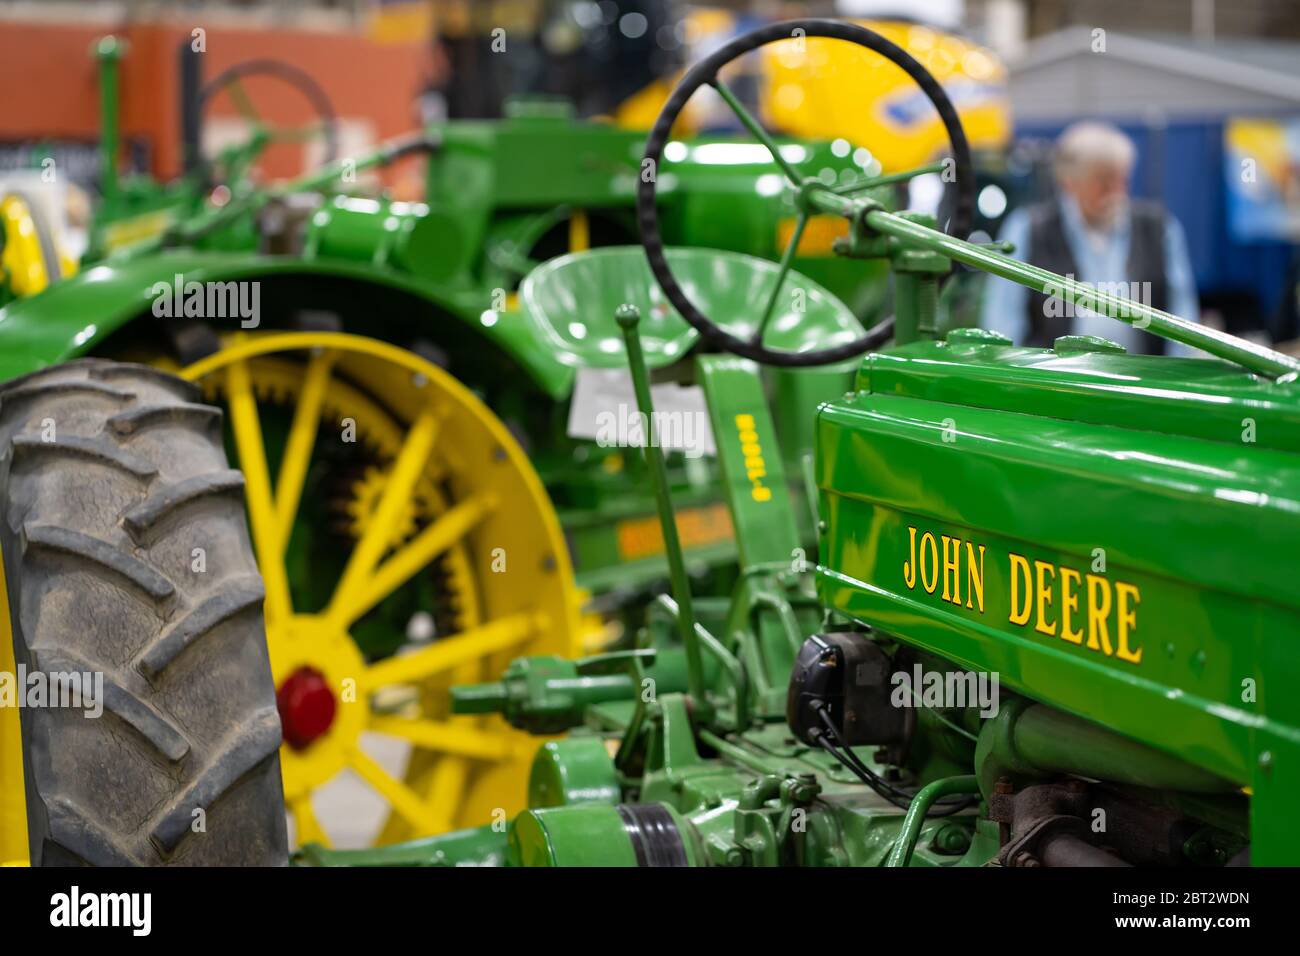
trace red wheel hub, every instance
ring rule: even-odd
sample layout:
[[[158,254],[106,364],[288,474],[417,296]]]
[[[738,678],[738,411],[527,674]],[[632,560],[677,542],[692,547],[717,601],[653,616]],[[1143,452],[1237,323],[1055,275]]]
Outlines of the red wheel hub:
[[[301,750],[326,733],[333,722],[337,707],[336,700],[323,675],[315,669],[304,666],[290,674],[282,683],[277,692],[277,706],[282,725],[284,741],[296,750]]]

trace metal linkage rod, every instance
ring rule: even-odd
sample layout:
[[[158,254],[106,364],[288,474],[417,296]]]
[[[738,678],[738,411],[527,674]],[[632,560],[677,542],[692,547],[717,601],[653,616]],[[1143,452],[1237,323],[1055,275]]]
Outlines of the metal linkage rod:
[[[1135,301],[1098,290],[1075,280],[974,245],[890,213],[877,210],[866,214],[867,225],[881,233],[937,250],[955,260],[1044,293],[1057,295],[1081,307],[1234,362],[1251,371],[1272,377],[1279,377],[1300,372],[1300,361],[1223,332],[1205,327]]]
[[[940,252],[949,258],[1045,294],[1054,295],[1089,310],[1233,362],[1253,372],[1275,378],[1300,373],[1300,360],[1225,333],[1177,317],[1171,314],[1020,261],[883,210],[870,200],[857,200],[817,188],[809,192],[806,202],[822,212],[854,218],[860,215],[871,230],[895,238],[912,247]]]
[[[680,637],[686,653],[689,691],[697,705],[705,705],[703,662],[690,588],[669,490],[666,465],[656,432],[653,403],[649,383],[649,376],[638,331],[640,312],[634,305],[623,305],[616,311],[616,319],[623,331],[638,409],[645,420],[645,454],[656,498],[669,567],[672,591],[679,609],[677,620]]]

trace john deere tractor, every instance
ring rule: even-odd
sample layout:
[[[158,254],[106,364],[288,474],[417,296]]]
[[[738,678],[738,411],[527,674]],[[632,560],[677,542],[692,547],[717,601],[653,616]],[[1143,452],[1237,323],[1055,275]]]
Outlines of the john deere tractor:
[[[660,160],[677,113],[696,90],[710,85],[762,141],[763,131],[718,75],[731,59],[792,36],[824,37],[869,48],[908,72],[945,122],[956,166],[954,215],[944,231],[927,215],[890,212],[877,199],[806,176],[766,142],[802,218],[836,214],[849,226],[835,250],[847,259],[887,263],[894,275],[895,317],[852,339],[799,348],[777,341],[781,303],[816,291],[784,255],[776,273],[715,250],[716,269],[750,268],[768,303],[748,310],[688,281],[681,248],[667,248],[658,183],[640,184],[637,210],[648,275],[613,312],[649,435],[643,442],[673,575],[633,648],[571,660],[538,654],[514,659],[500,679],[451,688],[453,713],[498,715],[544,739],[528,779],[528,811],[478,828],[353,854],[309,846],[296,857],[306,864],[618,866],[1205,866],[1300,863],[1292,816],[1300,788],[1300,668],[1290,643],[1300,629],[1294,555],[1300,500],[1300,361],[1008,258],[996,249],[962,240],[973,198],[966,137],[945,91],[906,53],[878,34],[840,22],[804,19],[760,29],[723,47],[688,72],[669,98],[644,148],[647,164]],[[694,593],[676,529],[671,481],[653,429],[669,423],[652,393],[653,304],[662,298],[717,351],[697,351],[693,367],[705,394],[739,552],[739,573],[729,600]],[[1061,336],[1050,349],[1017,347],[996,333],[970,328],[935,338],[937,293],[956,264],[1005,278],[1206,353],[1202,359],[1136,355],[1101,337]],[[785,482],[780,434],[763,387],[763,369],[820,368],[861,354],[851,388],[814,411],[817,560],[804,554]]]
[[[264,191],[218,182],[200,209],[0,313],[2,547],[16,661],[45,674],[104,673],[102,720],[64,709],[0,710],[6,834],[38,862],[269,862],[284,859],[279,768],[304,863],[620,865],[1070,865],[1276,863],[1300,859],[1288,820],[1300,787],[1300,670],[1286,644],[1300,622],[1289,555],[1300,507],[1300,362],[1022,263],[967,240],[976,184],[965,133],[944,88],[908,53],[875,32],[836,20],[774,23],[727,44],[686,72],[647,139],[581,125],[557,146],[564,119],[520,114],[500,125],[452,125]],[[950,218],[890,210],[891,182],[820,146],[774,140],[725,81],[727,63],[770,43],[857,43],[907,73],[939,115],[950,139]],[[1011,280],[1208,353],[1202,360],[1130,355],[1106,339],[1064,336],[1050,349],[1023,349],[980,329],[937,336],[939,292],[957,264]],[[310,795],[348,767],[393,807],[378,850],[329,850]],[[652,597],[633,640],[585,650],[571,554],[585,579],[615,604],[667,570],[672,590]],[[416,149],[431,152],[427,205],[325,195],[344,174]],[[686,100],[705,85],[734,111],[752,140],[681,143],[671,133]],[[539,264],[520,183],[546,169],[536,186],[568,251]],[[360,745],[367,730],[410,743],[412,754],[396,775]],[[641,242],[586,250],[596,209]],[[568,424],[588,412],[641,426],[593,441]],[[715,458],[665,435],[705,415]],[[890,274],[894,317],[872,324],[858,295],[880,295]],[[257,280],[258,327],[235,297]],[[807,237],[823,238],[835,258],[805,256]],[[206,296],[229,305],[216,322]]]
[[[325,842],[352,811],[323,820],[315,795],[351,770],[389,809],[374,838],[384,843],[486,822],[496,808],[519,809],[535,742],[498,717],[450,715],[447,687],[494,677],[520,652],[574,656],[617,640],[625,621],[635,626],[668,570],[643,461],[575,420],[597,425],[601,396],[627,388],[613,306],[646,285],[634,218],[637,184],[653,174],[683,280],[748,312],[761,306],[753,270],[801,225],[796,264],[815,279],[809,309],[775,316],[792,348],[858,336],[884,309],[886,274],[830,255],[843,220],[818,216],[806,228],[760,142],[725,136],[674,141],[655,171],[642,166],[642,134],[576,118],[562,102],[516,102],[502,121],[444,123],[355,157],[339,156],[333,109],[312,79],[278,61],[250,61],[203,82],[198,56],[181,51],[185,176],[166,185],[119,173],[118,80],[125,45],[111,37],[100,43],[103,184],[86,257],[68,263],[31,196],[5,199],[5,306],[0,312],[0,381],[5,382],[5,559],[16,660],[33,673],[57,670],[47,659],[111,670],[103,737],[54,716],[3,708],[1,859],[48,860],[254,859],[234,845],[190,855],[145,828],[171,799],[188,806],[190,774],[216,773],[231,786],[255,765],[268,782],[256,808],[229,811],[268,829],[258,845],[283,849],[284,831],[270,826],[273,780],[281,775],[296,842]],[[696,583],[723,594],[734,572],[735,540],[714,460],[678,446],[670,470]],[[826,374],[773,376],[772,389],[790,431],[792,494],[803,495],[815,404],[847,387],[853,370],[844,364]],[[230,681],[249,664],[248,704],[267,736],[233,768],[227,749],[244,736],[210,688],[149,670],[152,629],[189,673]],[[877,162],[824,143],[782,142],[783,159],[828,182],[864,184],[886,200]],[[674,377],[701,339],[662,299],[647,304],[647,362]],[[406,204],[364,192],[365,172],[415,154],[427,161],[426,201]],[[326,165],[268,188],[250,174],[270,145],[319,138]],[[286,130],[259,118],[256,95],[263,83],[289,84],[319,115],[311,127]],[[249,140],[206,153],[199,135],[207,109],[228,96],[248,123]],[[263,621],[271,669],[256,666]],[[811,548],[812,520],[804,508],[802,539]],[[133,750],[124,764],[109,739]],[[689,246],[731,250],[723,259]]]

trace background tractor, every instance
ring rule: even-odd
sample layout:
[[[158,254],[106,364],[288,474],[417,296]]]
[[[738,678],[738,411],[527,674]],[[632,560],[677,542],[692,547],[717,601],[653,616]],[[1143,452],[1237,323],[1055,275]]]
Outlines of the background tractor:
[[[841,215],[850,230],[838,253],[889,265],[896,283],[896,316],[852,340],[783,348],[770,304],[811,290],[786,255],[775,274],[733,253],[711,251],[718,270],[750,268],[769,306],[737,309],[689,283],[680,248],[666,248],[656,183],[640,185],[638,210],[644,255],[656,285],[615,309],[640,411],[655,423],[645,304],[661,295],[722,354],[696,354],[737,542],[740,568],[730,600],[699,599],[687,575],[664,454],[652,434],[643,443],[670,558],[672,594],[659,596],[634,648],[569,661],[555,656],[518,657],[499,680],[451,688],[453,713],[503,715],[515,726],[552,738],[534,756],[526,810],[509,821],[372,851],[301,850],[299,862],[323,865],[777,866],[1202,866],[1297,863],[1300,851],[1289,819],[1300,787],[1300,713],[1292,691],[1300,677],[1288,640],[1300,627],[1292,554],[1300,483],[1300,361],[1009,258],[965,239],[974,181],[962,126],[942,87],[907,53],[876,33],[835,21],[802,20],[763,27],[721,48],[682,77],[649,136],[644,159],[659,158],[678,112],[697,89],[710,85],[761,140],[765,134],[719,77],[722,66],[755,48],[801,35],[861,45],[905,69],[944,119],[957,165],[955,215],[945,232],[927,214],[891,212],[876,200],[804,175],[767,139],[770,157],[795,193],[800,216]],[[970,328],[935,337],[938,288],[956,263],[1002,277],[1208,353],[1209,359],[1135,355],[1100,337],[1062,336],[1049,349],[1016,347],[996,333]],[[805,561],[760,367],[815,367],[865,351],[851,389],[814,412],[818,562]]]

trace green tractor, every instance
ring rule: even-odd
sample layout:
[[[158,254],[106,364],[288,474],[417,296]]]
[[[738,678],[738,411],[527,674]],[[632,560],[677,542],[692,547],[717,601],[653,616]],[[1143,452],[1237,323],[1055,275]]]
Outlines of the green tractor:
[[[279,773],[305,865],[1154,865],[1297,862],[1300,848],[1288,825],[1300,782],[1300,667],[1284,645],[1300,618],[1286,553],[1300,528],[1300,362],[964,242],[974,199],[970,153],[956,112],[940,85],[906,52],[867,28],[805,19],[767,26],[726,45],[685,74],[643,147],[610,130],[611,150],[562,148],[539,116],[439,131],[354,164],[430,147],[430,203],[417,209],[341,196],[298,205],[345,171],[336,165],[277,191],[243,191],[0,312],[1,539],[16,662],[40,674],[103,673],[103,724],[68,709],[36,708],[0,727],[1,836],[19,835],[33,862],[275,862],[286,854]],[[812,38],[860,44],[906,71],[938,110],[952,143],[953,216],[945,233],[926,214],[890,212],[885,177],[836,170],[833,151],[773,140],[720,77],[724,65],[762,45]],[[1051,349],[1022,349],[979,329],[937,337],[939,292],[955,263],[1007,278],[1210,353],[1209,360],[1134,356],[1106,340],[1065,336]],[[538,265],[505,207],[471,201],[509,188],[535,158],[578,192],[545,194],[564,235],[584,234],[572,210],[632,223],[643,247],[580,248]],[[377,850],[329,850],[310,794],[348,767],[393,807]],[[686,170],[720,153],[670,139],[678,111],[706,83],[733,109],[769,165]],[[571,553],[593,589],[637,604],[666,567],[672,592],[653,597],[633,641],[584,653]],[[631,396],[597,389],[593,416],[613,433],[575,439],[556,401],[594,372],[631,368]],[[847,268],[869,286],[892,274],[895,318],[866,326]],[[359,746],[365,730],[411,743],[411,757],[396,775]],[[208,322],[185,323],[186,302],[210,294],[232,306],[214,348]],[[237,283],[257,279],[266,323],[241,331]],[[830,219],[836,260],[807,262],[802,241]],[[723,504],[727,547],[708,535],[721,521],[691,513],[703,500]],[[744,221],[783,243],[748,247],[730,231]],[[716,458],[695,457],[698,415],[706,415]],[[636,503],[658,517],[657,535],[616,509]],[[353,496],[340,512],[330,488],[343,475]],[[702,391],[702,408],[675,391],[686,383]],[[586,191],[607,172],[605,202]],[[440,322],[455,333],[421,343]],[[427,632],[410,623],[434,608]]]
[[[273,704],[284,726],[280,762],[295,842],[328,842],[340,814],[318,813],[319,792],[352,771],[384,805],[371,837],[382,844],[488,822],[494,809],[520,810],[535,741],[498,717],[450,715],[447,687],[495,677],[521,652],[573,656],[617,642],[668,573],[644,462],[599,430],[600,395],[628,386],[611,304],[653,290],[635,242],[642,135],[576,118],[563,102],[520,101],[503,121],[447,122],[358,157],[339,157],[332,107],[312,80],[279,61],[250,61],[201,83],[198,56],[181,52],[185,175],[169,185],[119,173],[118,78],[124,45],[108,37],[95,48],[100,63],[103,185],[87,254],[75,268],[60,255],[35,203],[5,198],[0,380],[11,385],[9,437],[23,448],[30,429],[48,422],[37,459],[70,468],[66,481],[118,481],[122,456],[101,443],[158,442],[152,471],[133,457],[137,495],[178,516],[138,534],[125,516],[127,486],[112,494],[57,493],[86,507],[53,516],[7,503],[5,558],[14,636],[0,645],[33,673],[45,667],[36,648],[77,635],[90,643],[64,649],[91,669],[117,665],[127,709],[168,723],[162,759],[137,718],[117,712],[142,747],[140,797],[159,807],[162,769],[176,787],[198,755],[179,755],[190,724],[167,719],[172,691],[139,674],[144,632],[120,619],[101,589],[130,606],[138,583],[104,547],[145,560],[155,551],[191,554],[190,564],[166,570],[172,594],[151,613],[174,628],[192,612],[221,634],[264,617]],[[721,259],[684,250],[678,267],[738,310],[753,310],[755,257],[774,256],[799,217],[759,142],[719,137],[674,141],[659,171],[667,233],[675,244],[731,250]],[[4,709],[2,860],[21,859],[52,839],[38,809],[72,786],[79,820],[139,819],[67,748],[69,764],[42,769],[42,731]],[[800,241],[796,265],[819,280],[813,312],[781,335],[788,346],[813,347],[826,336],[855,337],[880,314],[888,288],[883,268],[865,270],[830,253],[844,221],[820,216]],[[678,446],[671,469],[684,541],[699,584],[721,595],[734,575],[735,541],[714,458]],[[794,495],[804,495],[813,408],[851,383],[850,363],[824,373],[773,375],[772,390],[788,414]],[[646,302],[648,362],[669,377],[687,375],[699,335],[660,297]],[[63,598],[36,582],[74,560],[92,566],[83,623],[46,638],[44,602]],[[261,189],[251,174],[267,147],[315,135],[328,162],[286,183]],[[362,192],[364,172],[414,154],[427,156],[426,201],[406,204]],[[879,169],[825,143],[786,142],[782,154],[814,177],[866,183]],[[259,83],[288,83],[316,109],[318,124],[285,130],[258,118]],[[248,140],[204,156],[198,138],[206,108],[228,96],[250,125]],[[221,561],[190,529],[213,510],[241,508],[247,509],[248,540],[226,542]],[[88,860],[173,858],[179,852],[137,835],[116,857],[69,851]],[[26,535],[26,522],[52,523],[81,549],[39,549]],[[148,418],[148,439],[113,416],[173,401],[184,407]],[[121,643],[102,648],[91,621],[102,618]],[[210,465],[220,475],[189,471],[200,438]],[[698,388],[667,384],[672,393],[698,403]],[[16,463],[7,495],[25,494]],[[810,549],[814,527],[805,509],[802,536]],[[154,386],[160,369],[186,382]],[[580,392],[586,420],[573,425]]]
[[[873,32],[832,21],[804,20],[764,27],[722,48],[684,76],[650,135],[645,159],[658,161],[678,110],[698,87],[711,85],[761,139],[762,131],[717,76],[730,59],[793,36],[830,37],[871,48],[909,73],[935,105],[951,136],[958,194],[949,235],[923,215],[890,212],[877,201],[803,177],[769,144],[803,215],[838,214],[850,224],[838,253],[891,266],[897,315],[854,341],[796,350],[773,345],[763,311],[738,312],[687,283],[664,239],[655,182],[639,187],[641,242],[660,292],[719,352],[696,354],[736,534],[740,571],[729,601],[694,595],[676,532],[669,475],[653,433],[644,442],[672,567],[672,595],[659,596],[634,648],[570,661],[547,655],[517,658],[499,680],[452,688],[453,713],[498,715],[549,740],[536,754],[528,786],[529,809],[511,820],[378,850],[347,852],[307,846],[296,859],[310,865],[767,866],[1207,866],[1300,863],[1292,816],[1300,785],[1300,668],[1287,642],[1300,628],[1292,559],[1300,504],[1300,361],[1036,268],[960,238],[972,197],[967,143],[948,97],[915,60]],[[938,289],[957,263],[1020,283],[1208,353],[1199,359],[1133,355],[1104,338],[1063,336],[1049,349],[1016,347],[995,333],[969,328],[935,338]],[[806,559],[781,467],[783,438],[770,413],[761,368],[815,367],[863,352],[852,387],[814,413],[818,561]],[[639,406],[649,429],[670,424],[652,397],[644,310],[632,301],[616,309]],[[774,303],[807,288],[786,257],[775,282],[756,276]]]

